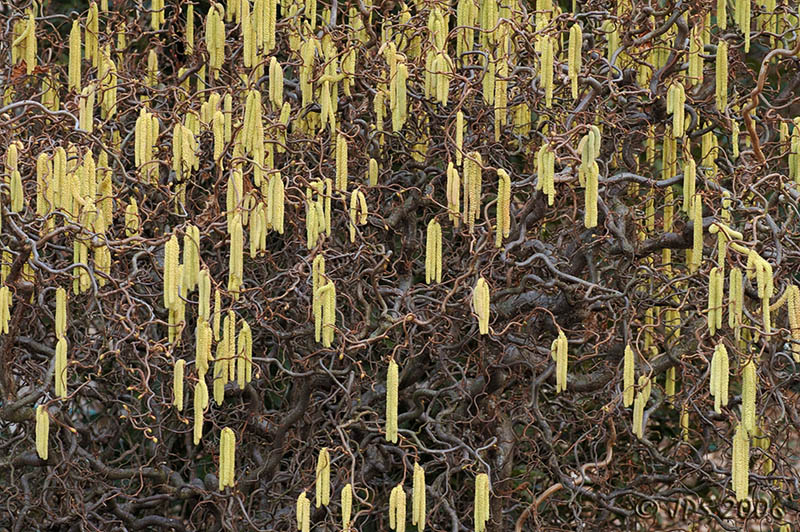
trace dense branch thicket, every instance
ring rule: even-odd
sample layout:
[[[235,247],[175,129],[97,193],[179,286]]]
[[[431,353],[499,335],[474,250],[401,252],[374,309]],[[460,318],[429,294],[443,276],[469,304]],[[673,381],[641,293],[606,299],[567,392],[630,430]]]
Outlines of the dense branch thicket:
[[[708,530],[793,530],[800,510],[800,290],[800,22],[795,1],[528,2],[321,0],[142,1],[57,2],[6,4],[0,18],[2,203],[0,329],[0,530],[291,530],[341,530],[349,496],[351,530],[376,531],[424,520],[426,530],[651,530],[698,526]]]

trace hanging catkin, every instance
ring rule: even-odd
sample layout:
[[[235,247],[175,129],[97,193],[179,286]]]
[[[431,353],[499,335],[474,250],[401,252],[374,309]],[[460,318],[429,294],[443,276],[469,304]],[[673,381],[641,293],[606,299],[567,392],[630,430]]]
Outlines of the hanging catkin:
[[[716,107],[719,112],[724,113],[727,107],[728,99],[728,78],[729,74],[728,67],[728,41],[720,40],[717,46],[716,61],[715,60],[716,86]],[[725,0],[719,0],[724,6]],[[720,27],[724,30],[724,24]]]
[[[464,213],[470,233],[473,231],[475,222],[480,212],[481,193],[482,183],[482,160],[481,155],[474,151],[467,154],[464,164],[463,181],[463,192]]]
[[[352,507],[352,485],[349,483],[342,488],[341,493],[342,521],[343,532],[349,532]]]
[[[481,335],[488,334],[490,317],[490,296],[488,284],[483,277],[480,276],[473,291],[473,307],[479,323],[479,331]]]
[[[510,216],[511,182],[509,174],[504,169],[498,169],[497,173],[499,179],[498,183],[497,206],[497,219],[495,244],[498,248],[502,246],[503,238],[507,238],[510,233]]]
[[[228,427],[221,430],[220,443],[219,476],[219,490],[222,491],[227,486],[233,488],[235,477],[235,436],[232,429]]]
[[[406,518],[406,494],[401,484],[397,484],[392,490],[390,494],[389,507],[389,528],[398,532],[405,532]]]
[[[49,424],[49,415],[45,405],[37,405],[35,412],[35,417],[36,423],[35,428],[37,453],[41,460],[47,461],[48,457]]]
[[[789,319],[789,324],[791,336],[791,347],[793,354],[794,361],[800,364],[800,288],[796,285],[791,285],[788,289],[787,308]]]
[[[179,296],[179,289],[180,279],[178,278],[179,252],[179,243],[176,235],[173,233],[165,245],[163,282],[164,284],[164,304],[167,309],[173,310],[177,307]]]
[[[489,492],[489,476],[485,473],[480,473],[476,476],[475,483],[474,506],[474,520],[475,532],[484,532],[486,529],[486,523],[489,519],[490,515]]]
[[[175,362],[173,372],[173,387],[174,399],[173,403],[179,412],[183,411],[184,397],[184,380],[185,360],[180,359]]]
[[[252,382],[252,334],[251,329],[246,321],[242,318],[241,327],[238,336],[238,348],[236,360],[237,372],[237,382],[239,389],[243,389],[246,383]]]
[[[55,369],[54,373],[55,381],[55,395],[65,399],[67,395],[67,343],[66,338],[62,337],[57,340],[55,359]]]
[[[577,99],[578,95],[578,80],[581,69],[582,51],[582,28],[578,23],[574,23],[570,29],[568,52],[568,74],[571,81],[571,94],[573,99]]]
[[[551,356],[556,363],[556,392],[559,393],[566,390],[567,385],[568,365],[568,341],[563,331],[559,327],[559,332],[558,336],[551,344]]]
[[[316,478],[315,485],[316,489],[315,504],[318,509],[322,505],[327,506],[330,501],[330,457],[327,447],[323,447],[319,453],[316,468]]]
[[[733,439],[732,458],[731,463],[732,471],[731,475],[732,481],[732,487],[735,493],[737,501],[742,501],[748,498],[749,484],[749,449],[750,445],[748,433],[741,421],[736,427]]]
[[[398,404],[399,368],[394,359],[390,360],[387,374],[386,393],[386,440],[397,444],[398,436],[398,427],[397,422]]]
[[[756,417],[755,413],[756,405],[756,396],[758,383],[757,376],[756,367],[753,359],[751,357],[744,365],[742,371],[742,424],[749,434],[753,433],[756,427]]]
[[[425,527],[426,515],[426,486],[424,469],[415,461],[413,476],[412,499],[412,525],[416,525],[419,532],[423,531]]]
[[[717,344],[713,356],[712,355],[710,382],[710,392],[714,399],[715,404],[714,406],[716,413],[721,413],[721,406],[727,406],[728,400],[729,364],[729,360],[727,350],[723,344]]]
[[[296,505],[296,514],[297,530],[303,532],[310,532],[310,501],[307,497],[304,490],[298,497]]]
[[[427,226],[426,243],[426,260],[425,265],[426,279],[426,283],[429,284],[433,281],[437,283],[441,283],[442,269],[442,238],[441,227],[436,219],[432,219]]]
[[[634,384],[635,372],[635,358],[634,353],[629,345],[625,347],[624,354],[624,368],[623,373],[624,377],[623,388],[623,403],[625,407],[629,407],[633,403],[635,390]]]

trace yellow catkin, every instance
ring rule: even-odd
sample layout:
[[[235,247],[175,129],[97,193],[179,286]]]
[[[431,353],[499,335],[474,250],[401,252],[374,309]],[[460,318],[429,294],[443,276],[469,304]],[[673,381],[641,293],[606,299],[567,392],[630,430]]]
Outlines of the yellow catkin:
[[[379,169],[378,162],[374,158],[370,158],[368,166],[368,180],[369,186],[376,186],[378,182],[379,173]]]
[[[566,390],[567,386],[568,364],[568,341],[563,331],[559,327],[559,335],[551,344],[551,356],[556,363],[556,394]]]
[[[250,326],[246,321],[242,320],[241,328],[238,337],[237,366],[237,381],[239,389],[243,389],[246,383],[252,382],[252,334]]]
[[[164,304],[167,309],[175,310],[179,298],[178,289],[180,281],[178,277],[179,243],[176,235],[172,234],[165,246],[164,263],[164,273],[163,277],[164,283]]]
[[[212,357],[211,353],[212,333],[210,326],[204,318],[198,317],[196,328],[195,366],[197,370],[199,378],[203,379],[208,370],[208,364]]]
[[[634,385],[635,371],[635,360],[634,353],[630,346],[626,346],[624,353],[623,386],[623,403],[625,407],[629,407],[633,402],[635,389]]]
[[[350,528],[350,524],[352,508],[352,485],[349,483],[342,488],[341,495],[342,519],[343,532],[348,532]]]
[[[335,153],[336,171],[336,179],[335,183],[337,191],[346,191],[348,182],[348,148],[346,138],[343,134],[339,133],[336,139],[336,149]]]
[[[724,30],[727,28],[727,4],[726,0],[717,0],[717,10],[716,14],[717,24],[719,29]]]
[[[446,172],[447,178],[446,191],[448,206],[448,216],[456,228],[459,226],[461,218],[460,212],[461,182],[458,172],[451,160],[448,164]]]
[[[36,424],[35,428],[37,453],[41,460],[47,461],[48,457],[49,424],[49,413],[44,405],[37,405],[35,412],[35,416]]]
[[[716,107],[718,111],[724,113],[727,107],[728,99],[728,78],[729,74],[728,67],[728,44],[725,40],[720,40],[717,46],[715,66],[716,80]],[[720,0],[723,4],[725,0]]]
[[[490,297],[488,284],[483,277],[480,277],[477,282],[473,290],[473,297],[472,299],[474,311],[478,318],[479,326],[479,331],[481,335],[488,334],[490,317]]]
[[[717,293],[718,285],[717,278],[721,276],[721,272],[717,269],[719,268],[715,267],[710,271],[709,278],[707,316],[707,321],[710,334],[713,336],[717,329],[717,312],[721,312],[721,309],[717,307]]]
[[[185,37],[186,55],[192,55],[194,52],[195,39],[194,38],[194,4],[189,4],[187,8],[185,32]]]
[[[392,81],[392,92],[395,96],[391,103],[393,131],[398,132],[401,130],[407,119],[407,88],[408,68],[405,63],[401,62],[397,66],[396,71],[396,75]]]
[[[220,441],[219,478],[219,490],[222,491],[226,487],[234,488],[235,474],[235,435],[232,429],[228,427],[221,430]]]
[[[787,305],[787,309],[789,317],[789,325],[791,336],[791,347],[793,354],[794,361],[800,364],[800,288],[796,285],[792,285],[788,288]]]
[[[361,190],[356,190],[351,194],[350,209],[350,223],[349,227],[350,233],[350,241],[352,244],[355,240],[356,230],[356,225],[363,225],[366,223],[368,214],[366,202],[366,198]]]
[[[228,343],[224,340],[217,343],[216,356],[214,357],[213,390],[213,394],[216,405],[220,405],[224,400],[224,391],[225,385],[228,381],[228,368],[229,364]]]
[[[307,498],[305,490],[298,497],[296,505],[296,514],[297,530],[303,532],[310,532],[310,500]]]
[[[714,408],[717,413],[721,413],[721,406],[727,406],[728,400],[729,364],[729,360],[727,350],[723,344],[717,344],[712,358],[710,376],[710,393],[714,398],[715,404]]]
[[[390,494],[389,515],[389,521],[390,529],[394,530],[397,532],[405,532],[406,520],[406,494],[401,484],[397,484],[392,490]]]
[[[511,186],[511,182],[509,174],[504,169],[498,169],[497,173],[499,178],[497,200],[497,220],[495,244],[498,248],[502,246],[502,240],[510,235],[510,204],[511,196],[510,192]]]
[[[0,334],[9,334],[9,324],[11,316],[10,313],[10,309],[12,302],[11,292],[8,286],[2,286],[0,289]]]
[[[480,211],[482,180],[482,159],[479,153],[474,151],[467,154],[464,164],[463,180],[464,213],[470,233],[472,232]]]
[[[689,420],[688,405],[684,404],[681,410],[680,421],[681,433],[683,441],[688,441],[689,435]]]
[[[55,395],[65,399],[67,396],[67,342],[65,337],[60,337],[57,342],[55,356],[55,369],[54,373],[55,383]]]
[[[691,219],[693,223],[693,244],[691,252],[691,259],[688,264],[691,273],[696,272],[702,260],[703,242],[703,237],[702,198],[698,192],[692,201]]]
[[[489,476],[485,473],[480,473],[476,476],[475,483],[474,506],[474,528],[475,532],[484,532],[486,529],[486,523],[489,519],[490,515],[489,508],[490,508],[489,491]]]
[[[542,190],[548,199],[548,205],[552,206],[554,202],[555,190],[554,172],[555,160],[555,155],[551,149],[550,143],[546,143],[541,146],[537,153],[537,168],[538,178],[536,184],[536,190]]]
[[[429,284],[433,281],[437,283],[441,283],[442,261],[442,252],[441,245],[442,237],[440,224],[433,218],[427,226],[426,243],[426,260],[425,265],[426,279],[426,283]]]
[[[456,164],[460,167],[462,163],[463,153],[464,119],[464,115],[462,111],[458,111],[456,115],[455,137],[456,151],[455,155],[456,157]]]
[[[733,438],[732,459],[731,463],[732,469],[731,475],[732,479],[732,487],[738,501],[742,501],[748,498],[749,484],[749,451],[750,443],[747,431],[741,422],[737,424]]]
[[[276,57],[273,56],[270,61],[269,72],[269,98],[275,109],[280,109],[283,105],[283,89],[284,81],[282,68]]]
[[[63,287],[59,287],[56,291],[56,303],[55,326],[55,330],[56,338],[60,338],[65,337],[67,318],[67,295],[66,291]]]
[[[175,362],[173,373],[173,389],[174,399],[173,403],[179,412],[183,410],[184,398],[184,382],[185,360],[181,359]]]
[[[638,386],[639,388],[634,399],[633,420],[633,433],[640,439],[644,439],[644,431],[643,418],[644,410],[650,395],[651,383],[650,379],[645,375],[640,375],[638,382]]]
[[[126,206],[125,213],[125,232],[127,237],[139,236],[139,218],[138,205],[135,198],[131,198],[130,203]]]
[[[315,338],[317,342],[321,341],[324,347],[330,347],[333,341],[335,329],[336,299],[336,292],[334,284],[329,280],[325,285],[321,286],[315,290],[315,296],[313,300],[313,311],[315,322]]]
[[[243,256],[244,252],[242,218],[241,214],[238,212],[232,218],[230,234],[231,234],[229,260],[229,277],[227,289],[231,292],[234,299],[238,298],[239,292],[243,279]]]
[[[758,384],[757,375],[755,364],[753,359],[749,359],[744,365],[742,372],[742,422],[748,433],[752,434],[756,427],[756,417],[755,413],[756,407],[756,396]]]
[[[315,486],[316,490],[315,499],[315,503],[317,508],[328,505],[330,501],[330,457],[327,447],[323,447],[319,452],[316,468],[316,477]]]
[[[412,524],[417,526],[418,531],[424,530],[426,518],[426,486],[424,470],[416,461],[414,465],[412,496]]]
[[[683,200],[682,211],[693,214],[692,205],[695,195],[696,177],[696,164],[693,157],[689,156],[684,166],[683,195]]]
[[[73,22],[69,37],[68,81],[68,88],[76,92],[80,92],[81,88],[81,34],[79,20],[75,19]]]
[[[568,73],[571,83],[571,94],[573,99],[577,99],[578,95],[578,81],[581,70],[582,50],[582,29],[577,22],[571,26],[570,31],[568,53]]]
[[[386,411],[385,415],[386,419],[386,440],[396,444],[398,440],[398,426],[397,421],[398,407],[399,368],[396,362],[392,359],[389,363],[386,385]]]

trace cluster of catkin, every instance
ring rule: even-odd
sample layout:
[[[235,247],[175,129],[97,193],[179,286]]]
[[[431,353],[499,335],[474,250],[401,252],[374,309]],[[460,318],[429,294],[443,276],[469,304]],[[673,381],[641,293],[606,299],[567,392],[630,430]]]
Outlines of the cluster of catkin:
[[[321,342],[326,348],[331,346],[334,338],[336,314],[336,293],[335,284],[325,276],[325,260],[321,254],[316,256],[312,263],[312,309],[315,327],[315,342]]]
[[[36,4],[33,4],[34,7],[27,10],[27,16],[16,21],[13,26],[13,39],[11,47],[11,64],[15,65],[24,60],[26,67],[26,73],[30,75],[37,64],[37,51],[36,24],[35,20],[36,14],[35,10]]]
[[[331,485],[331,458],[327,447],[323,447],[319,452],[316,465],[315,484],[315,501],[316,508],[330,505]],[[298,530],[308,532],[310,528],[310,514],[311,504],[304,490],[297,498],[296,509],[296,521]],[[344,531],[350,530],[350,526],[352,510],[352,485],[348,482],[342,489],[340,495],[342,516],[342,526]]]
[[[140,112],[135,125],[135,164],[143,174],[154,185],[158,185],[158,164],[155,155],[159,133],[159,122],[157,117],[149,112],[143,107]]]

